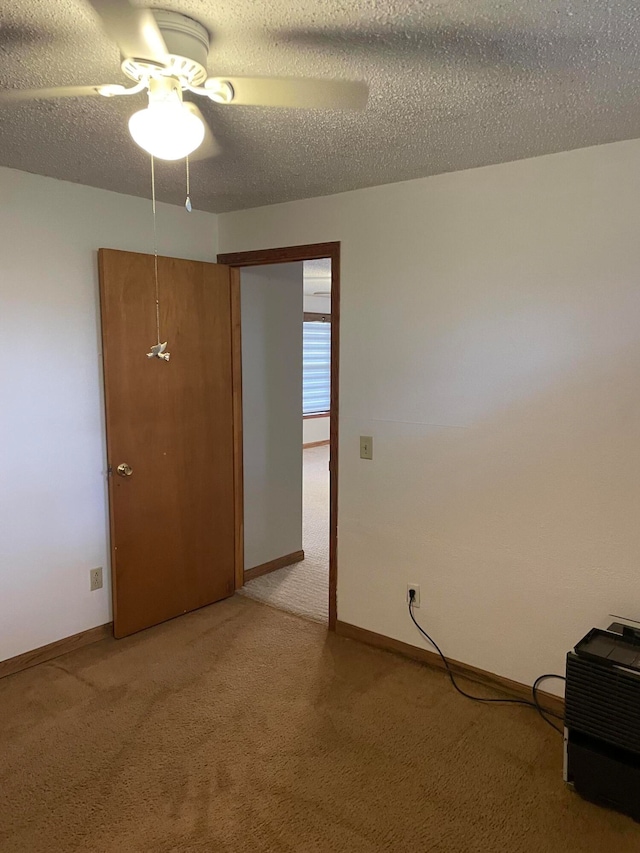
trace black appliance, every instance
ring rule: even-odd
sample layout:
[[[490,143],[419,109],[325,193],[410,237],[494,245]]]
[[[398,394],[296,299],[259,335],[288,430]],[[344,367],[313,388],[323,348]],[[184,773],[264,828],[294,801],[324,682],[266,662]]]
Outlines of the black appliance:
[[[607,631],[593,628],[566,657],[565,724],[565,754],[564,777],[586,800],[621,811],[640,821],[640,631],[614,622]]]

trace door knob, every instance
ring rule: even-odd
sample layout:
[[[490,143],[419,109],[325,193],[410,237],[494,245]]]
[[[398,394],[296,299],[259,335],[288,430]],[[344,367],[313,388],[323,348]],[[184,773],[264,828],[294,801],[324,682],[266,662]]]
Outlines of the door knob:
[[[117,470],[118,475],[125,477],[131,476],[134,470],[126,463],[122,463],[118,465]]]

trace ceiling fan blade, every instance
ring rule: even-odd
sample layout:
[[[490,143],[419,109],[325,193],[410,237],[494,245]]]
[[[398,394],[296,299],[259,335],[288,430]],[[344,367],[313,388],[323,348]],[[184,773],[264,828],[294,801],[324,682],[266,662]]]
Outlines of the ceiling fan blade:
[[[9,90],[0,90],[0,104],[11,103],[16,103],[34,100],[46,100],[60,98],[95,96],[100,94],[99,90],[105,86],[71,86],[67,87],[59,87],[28,90],[11,89]]]
[[[205,129],[205,135],[202,143],[189,157],[190,161],[194,162],[211,158],[221,154],[221,149],[212,132],[206,119],[197,105],[189,101],[184,101],[184,105],[190,112],[196,116],[203,122]]]
[[[163,63],[168,51],[166,44],[151,10],[132,6],[127,0],[87,0],[101,19],[106,32],[117,45],[125,58],[134,58]]]
[[[365,110],[368,97],[368,85],[362,82],[314,79],[231,77],[227,78],[208,78],[204,87],[215,89],[220,83],[229,82],[233,88],[234,96],[230,103],[234,105],[252,105],[274,107],[318,109]]]
[[[538,31],[478,23],[472,24],[457,20],[449,23],[434,22],[411,26],[396,24],[373,28],[365,26],[356,27],[292,29],[273,33],[279,41],[302,48],[352,56],[406,61],[410,59],[442,66],[493,68],[504,68],[509,71],[562,69],[580,63],[585,55],[591,55],[592,50],[605,49],[586,35],[569,37],[551,24],[546,28]]]

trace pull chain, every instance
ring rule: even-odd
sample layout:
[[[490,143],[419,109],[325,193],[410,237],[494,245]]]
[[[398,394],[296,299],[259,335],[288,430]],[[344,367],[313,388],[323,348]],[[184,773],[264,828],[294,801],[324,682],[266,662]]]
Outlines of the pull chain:
[[[161,343],[160,338],[160,319],[159,296],[158,261],[157,229],[156,206],[155,171],[154,158],[152,154],[151,160],[152,209],[153,223],[153,235],[154,269],[156,322],[157,344],[151,347],[151,352],[147,353],[147,358],[152,358],[156,357],[165,361],[169,361],[170,357],[170,353],[166,352],[167,342]]]
[[[192,205],[190,197],[190,176],[189,161],[189,157],[187,154],[186,159],[186,195],[185,208],[188,213],[192,213]]]
[[[158,270],[157,224],[156,207],[155,174],[155,158],[151,154],[151,171],[152,193],[153,238],[154,264],[155,295],[156,317],[157,344],[160,344],[160,330],[159,307],[159,293]]]

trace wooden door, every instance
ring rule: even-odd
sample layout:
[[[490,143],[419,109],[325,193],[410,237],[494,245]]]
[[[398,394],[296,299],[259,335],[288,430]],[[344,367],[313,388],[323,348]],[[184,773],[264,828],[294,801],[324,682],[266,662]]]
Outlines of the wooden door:
[[[154,256],[104,249],[99,252],[109,485],[114,627],[115,636],[119,638],[233,594],[235,544],[232,344],[231,333],[231,271],[227,266],[159,257],[158,270],[161,339],[168,341],[169,361],[146,357],[156,339]],[[131,467],[131,475],[120,476],[117,467],[123,463]]]

